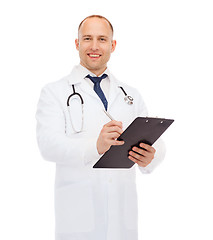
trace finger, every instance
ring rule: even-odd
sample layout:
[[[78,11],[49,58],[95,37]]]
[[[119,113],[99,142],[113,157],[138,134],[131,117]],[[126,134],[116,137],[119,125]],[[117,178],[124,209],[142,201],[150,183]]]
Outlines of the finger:
[[[122,122],[121,121],[111,120],[111,121],[104,125],[104,127],[118,126],[118,127],[122,129]]]
[[[107,132],[111,133],[112,132],[117,132],[118,134],[122,134],[123,132],[122,128],[121,128],[117,126],[113,126],[106,128]]]
[[[154,158],[154,153],[152,153],[145,151],[146,155],[144,156],[137,153],[133,151],[130,151],[129,154],[131,156],[135,158],[133,159],[136,159],[144,164],[148,165],[149,164],[151,163]]]
[[[110,145],[115,145],[119,146],[124,144],[126,142],[123,141],[116,140],[112,141],[112,144]]]
[[[136,163],[140,166],[145,167],[149,164],[150,164],[152,160],[146,157],[141,156],[141,157],[138,158],[138,156],[133,154],[131,152],[129,153],[133,155],[129,155],[128,158]]]
[[[145,161],[145,157],[133,151],[131,151],[130,150],[129,155],[142,162],[144,162]]]
[[[128,156],[128,158],[132,161],[136,163],[140,166],[142,167],[146,167],[148,164],[140,161],[131,156]]]
[[[120,133],[114,132],[110,133],[107,133],[107,138],[109,139],[113,139],[113,140],[117,139],[120,135]]]
[[[148,151],[134,146],[132,149],[133,151],[141,155],[146,157],[147,155],[148,157],[149,153]]]
[[[144,143],[140,143],[139,146],[143,148],[149,152],[153,153],[157,152],[156,151],[153,147],[149,145]]]
[[[108,127],[104,126],[101,131],[101,134],[107,136],[108,138],[108,134],[112,134],[115,133],[119,135],[116,137],[116,138],[120,136],[123,132],[124,131],[120,128],[116,126],[115,126]]]

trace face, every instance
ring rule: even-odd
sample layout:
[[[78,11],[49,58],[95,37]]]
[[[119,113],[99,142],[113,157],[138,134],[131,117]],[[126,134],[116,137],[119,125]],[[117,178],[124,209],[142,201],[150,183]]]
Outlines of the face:
[[[75,40],[76,48],[79,51],[80,63],[82,65],[92,72],[98,76],[104,72],[107,67],[107,63],[109,60],[112,52],[115,50],[116,42],[113,38],[111,28],[109,24],[105,19],[102,19],[95,17],[89,18],[84,21],[79,30],[79,38]]]

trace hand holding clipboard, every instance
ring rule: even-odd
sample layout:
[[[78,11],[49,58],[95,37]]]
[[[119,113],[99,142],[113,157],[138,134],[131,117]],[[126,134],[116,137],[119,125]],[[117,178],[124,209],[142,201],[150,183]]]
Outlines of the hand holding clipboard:
[[[131,150],[133,146],[139,146],[140,142],[152,145],[166,130],[175,120],[169,119],[141,117],[137,117],[120,136],[117,140],[122,140],[126,143],[120,146],[112,146],[99,160],[92,168],[130,168],[135,164],[128,157],[129,150]]]

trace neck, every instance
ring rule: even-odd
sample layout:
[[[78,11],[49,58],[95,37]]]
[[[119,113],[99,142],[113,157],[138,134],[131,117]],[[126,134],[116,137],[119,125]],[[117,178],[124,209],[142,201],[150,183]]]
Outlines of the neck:
[[[91,72],[97,76],[98,76],[102,75],[107,68],[107,66],[101,69],[91,69],[85,66],[81,63],[80,63],[82,66],[86,68]]]

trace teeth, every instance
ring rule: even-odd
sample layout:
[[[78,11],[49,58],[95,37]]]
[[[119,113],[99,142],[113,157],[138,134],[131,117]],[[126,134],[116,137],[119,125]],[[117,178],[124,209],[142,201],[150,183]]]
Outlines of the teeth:
[[[101,55],[97,55],[91,54],[88,56],[93,57],[99,57]]]

